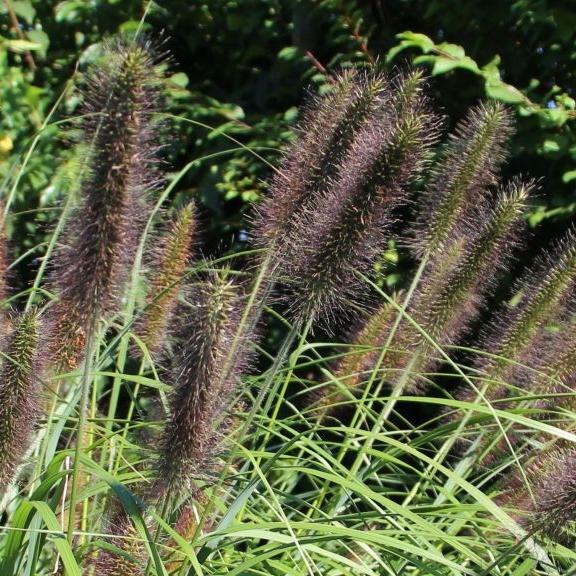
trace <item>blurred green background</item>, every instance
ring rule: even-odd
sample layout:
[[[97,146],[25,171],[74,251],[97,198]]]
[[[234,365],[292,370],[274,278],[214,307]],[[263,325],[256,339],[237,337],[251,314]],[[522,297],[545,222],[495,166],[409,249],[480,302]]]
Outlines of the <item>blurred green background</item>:
[[[167,80],[167,154],[169,176],[195,161],[177,188],[175,204],[194,195],[203,207],[203,250],[208,253],[243,244],[243,213],[265,191],[265,182],[280,159],[279,149],[291,139],[290,127],[297,121],[299,107],[309,87],[321,91],[327,80],[322,70],[334,71],[351,63],[378,63],[390,67],[412,60],[427,67],[431,77],[431,90],[437,105],[448,117],[447,128],[463,115],[466,107],[485,97],[500,99],[516,109],[518,126],[505,176],[521,173],[541,180],[540,191],[529,214],[529,224],[537,230],[535,245],[565,229],[576,211],[576,157],[574,73],[576,62],[576,7],[573,1],[519,0],[215,0],[205,1],[161,0],[153,3],[139,0],[0,0],[0,175],[3,198],[10,198],[12,251],[22,258],[23,282],[32,275],[46,235],[64,199],[74,186],[76,171],[67,118],[77,114],[80,97],[76,88],[88,63],[98,56],[98,42],[117,31],[134,32],[145,13],[144,29],[163,40],[172,57]]]

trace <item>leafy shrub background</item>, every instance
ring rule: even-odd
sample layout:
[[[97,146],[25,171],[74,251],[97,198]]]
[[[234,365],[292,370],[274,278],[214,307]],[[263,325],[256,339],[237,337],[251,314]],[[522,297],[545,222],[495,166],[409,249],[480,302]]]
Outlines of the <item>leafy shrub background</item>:
[[[411,57],[429,67],[437,102],[453,120],[462,116],[464,109],[485,95],[511,104],[517,111],[518,131],[513,142],[509,171],[543,179],[540,194],[530,213],[531,226],[540,226],[538,235],[543,241],[563,227],[576,209],[576,140],[573,124],[575,103],[570,88],[574,83],[576,12],[568,1],[519,0],[515,2],[477,1],[292,0],[211,0],[207,2],[114,0],[11,0],[0,5],[0,171],[5,187],[15,187],[14,210],[22,215],[14,224],[18,238],[27,237],[27,244],[17,243],[20,251],[32,248],[42,241],[44,230],[37,222],[55,220],[54,209],[34,212],[65,196],[70,183],[66,178],[71,159],[61,152],[67,126],[52,122],[75,112],[79,100],[67,87],[76,67],[79,77],[97,53],[97,43],[107,34],[136,28],[144,10],[148,11],[145,27],[165,31],[167,49],[174,54],[168,109],[174,114],[212,127],[214,131],[181,119],[173,121],[168,157],[175,172],[194,158],[198,161],[179,186],[179,199],[198,197],[209,216],[202,236],[213,250],[243,240],[239,221],[248,204],[258,198],[271,171],[266,164],[221,134],[229,135],[275,164],[307,86],[321,87],[325,80],[317,65],[336,70],[343,63],[377,60],[393,65]],[[42,130],[17,187],[13,179],[33,138],[50,118],[49,127]],[[19,266],[24,279],[34,275],[34,251]],[[18,20],[20,32],[15,32],[9,6]],[[53,118],[49,116],[59,97],[63,98]],[[24,53],[28,48],[34,63]]]

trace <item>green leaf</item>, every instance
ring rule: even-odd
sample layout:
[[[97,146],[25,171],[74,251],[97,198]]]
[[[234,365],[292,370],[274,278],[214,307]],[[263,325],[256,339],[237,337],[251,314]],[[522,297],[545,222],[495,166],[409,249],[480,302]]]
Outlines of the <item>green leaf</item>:
[[[169,78],[169,82],[181,88],[186,88],[189,83],[189,79],[187,75],[183,72],[179,72],[174,74]]]
[[[281,49],[278,53],[278,60],[291,61],[299,59],[302,55],[302,51],[300,48],[293,46],[288,46]]]
[[[418,48],[425,53],[431,52],[435,45],[432,39],[423,34],[407,31],[396,36],[397,39],[401,40],[400,44],[390,49],[386,55],[385,60],[387,63],[392,61],[398,54],[407,49],[412,48]]]
[[[478,73],[478,66],[470,57],[458,58],[449,57],[445,56],[427,55],[425,56],[421,56],[414,59],[414,64],[427,64],[432,65],[432,69],[431,74],[434,76],[445,74],[455,69],[461,69],[468,70],[474,73]]]
[[[28,51],[36,51],[42,48],[41,44],[33,42],[27,40],[17,39],[11,40],[3,38],[2,40],[2,44],[7,47],[8,50],[18,53],[22,53]]]
[[[49,36],[45,32],[41,30],[33,30],[26,33],[27,38],[32,42],[39,45],[38,52],[41,57],[45,58],[50,42]]]
[[[547,154],[559,152],[561,148],[558,142],[554,139],[545,139],[542,145],[542,149],[543,153]]]
[[[450,56],[455,59],[462,59],[466,57],[465,51],[463,47],[455,44],[443,43],[436,46],[435,50],[441,53],[445,53],[446,55]]]
[[[32,24],[36,14],[36,10],[29,1],[25,0],[13,0],[11,3],[12,8],[17,16],[22,19],[28,24]]]
[[[491,98],[510,104],[518,104],[526,102],[527,98],[523,93],[516,88],[500,80],[492,79],[488,79],[485,83],[486,94]]]
[[[85,3],[81,0],[64,0],[55,6],[55,18],[56,22],[75,22],[86,8]]]
[[[539,116],[542,121],[543,126],[548,127],[561,127],[569,120],[568,111],[562,108],[558,107],[559,108],[543,109],[539,111]]]
[[[29,526],[34,516],[33,511],[38,512],[50,534],[49,536],[59,553],[67,574],[71,576],[81,576],[81,572],[72,550],[52,509],[44,502],[23,500],[12,518],[10,525],[14,530],[9,532],[8,540],[4,547],[4,555],[3,562],[0,566],[3,574],[12,574],[25,533],[25,529]]]

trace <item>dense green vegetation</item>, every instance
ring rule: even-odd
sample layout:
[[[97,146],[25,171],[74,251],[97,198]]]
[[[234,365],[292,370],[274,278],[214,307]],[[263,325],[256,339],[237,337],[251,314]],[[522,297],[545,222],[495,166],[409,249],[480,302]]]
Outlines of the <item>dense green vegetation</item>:
[[[0,197],[3,203],[0,233],[1,318],[0,409],[0,575],[188,575],[575,574],[576,500],[575,398],[576,372],[576,238],[571,228],[576,168],[574,77],[576,12],[569,2],[323,0],[87,1],[4,0],[0,7]]]
[[[166,46],[175,57],[170,80],[169,111],[188,120],[174,120],[169,157],[175,172],[192,159],[218,153],[217,160],[199,161],[180,184],[181,196],[199,196],[209,214],[207,234],[213,247],[231,241],[246,203],[259,198],[270,172],[266,164],[219,135],[225,131],[276,164],[279,149],[289,137],[287,128],[295,122],[306,87],[326,84],[312,57],[331,71],[346,63],[379,60],[397,63],[408,57],[416,57],[432,70],[434,98],[453,122],[462,116],[466,108],[485,95],[509,102],[517,111],[518,131],[513,141],[509,172],[543,178],[531,221],[534,225],[549,217],[555,219],[542,233],[549,234],[556,223],[573,214],[575,136],[570,120],[573,113],[574,13],[568,1],[519,0],[515,2],[454,2],[319,0],[213,0],[209,2],[150,2],[145,28],[166,33]],[[16,190],[16,210],[23,211],[54,203],[66,195],[65,127],[53,123],[76,111],[78,100],[72,90],[65,94],[53,117],[49,114],[78,67],[74,81],[79,80],[96,53],[94,45],[108,34],[135,29],[144,9],[142,1],[11,1],[25,40],[33,43],[33,70],[27,57],[18,56],[23,40],[12,30],[5,3],[0,7],[4,41],[1,46],[1,175],[12,175],[39,129],[50,118]],[[220,130],[215,134],[188,121],[200,121]],[[21,229],[32,227],[31,217],[18,222]],[[397,36],[408,31],[424,36]],[[410,48],[398,54],[398,45]],[[497,82],[499,76],[511,86]],[[13,178],[3,184],[10,188]]]

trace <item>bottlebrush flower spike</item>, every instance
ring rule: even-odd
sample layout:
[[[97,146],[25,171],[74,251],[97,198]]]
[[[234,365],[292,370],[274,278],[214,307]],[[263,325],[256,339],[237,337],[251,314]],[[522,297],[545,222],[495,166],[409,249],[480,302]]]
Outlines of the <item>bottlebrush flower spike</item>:
[[[475,231],[467,221],[461,222],[459,228],[453,229],[453,239],[443,252],[431,260],[407,312],[440,346],[452,344],[465,331],[476,314],[499,269],[504,267],[517,234],[517,229],[533,184],[513,181],[505,190],[501,191],[494,207],[482,205],[477,212],[486,221]],[[356,345],[369,347],[366,351],[346,357],[335,370],[339,386],[343,383],[353,391],[362,381],[364,376],[375,368],[387,341],[397,312],[386,302],[367,322],[351,342]],[[397,373],[411,360],[413,372],[430,371],[435,363],[436,351],[419,333],[412,324],[402,320],[386,352],[382,368],[391,384],[397,377]],[[335,386],[329,385],[321,390],[320,406],[343,401],[346,396],[341,393],[328,393]],[[411,393],[418,393],[421,387],[417,378],[409,378],[405,389]]]
[[[432,252],[437,251],[450,236],[454,224],[471,208],[481,201],[487,187],[496,183],[498,170],[505,157],[505,144],[512,133],[512,114],[498,102],[490,101],[470,109],[466,116],[457,126],[435,167],[426,195],[427,201],[421,204],[421,209],[412,233],[412,243],[417,253]]]
[[[4,203],[0,201],[0,304],[3,310],[5,303],[8,297],[8,284],[7,280],[8,266],[8,254],[7,243],[6,228],[4,216]]]
[[[534,361],[534,370],[526,370],[521,387],[535,394],[573,394],[576,390],[576,325],[574,319],[575,299],[573,296],[567,309],[567,318],[560,321],[557,326],[557,331],[544,335],[544,341],[542,347]],[[570,396],[559,396],[550,398],[535,400],[530,403],[531,407],[538,407],[552,409],[576,406],[574,398]]]
[[[149,43],[117,39],[106,44],[102,62],[94,66],[88,74],[83,116],[81,122],[84,144],[87,150],[87,174],[80,186],[80,204],[68,222],[68,234],[63,248],[56,254],[53,265],[52,285],[58,299],[51,309],[49,317],[54,336],[50,352],[53,364],[73,368],[83,354],[85,340],[89,325],[113,309],[129,274],[144,219],[148,211],[146,194],[158,184],[158,147],[155,142],[157,127],[153,116],[158,108],[159,91],[153,51]]]
[[[30,445],[34,427],[39,415],[40,370],[38,360],[37,350],[39,339],[39,322],[35,311],[22,313],[13,320],[13,330],[4,349],[0,374],[0,494],[4,494],[16,476],[18,468]]]
[[[354,330],[349,340],[353,347],[346,350],[346,355],[337,362],[333,370],[333,378],[311,394],[309,400],[316,415],[322,417],[336,410],[348,400],[349,396],[344,389],[345,388],[354,393],[365,380],[376,364],[398,311],[391,303],[385,303],[376,310],[372,312],[366,321],[360,324],[358,328]],[[389,351],[389,355],[395,355],[395,351]]]
[[[562,443],[557,446],[538,453],[525,467],[525,473],[530,489],[525,484],[517,471],[511,478],[504,479],[505,492],[499,498],[501,503],[515,509],[519,515],[519,519],[527,528],[544,534],[552,539],[568,544],[573,544],[576,536],[576,448]]]
[[[4,213],[4,203],[0,201],[0,341],[2,341],[3,336],[9,332],[10,328],[10,318],[6,311],[8,306],[7,301],[9,297],[9,293],[8,270],[9,266],[8,247],[8,241],[6,231],[6,225]]]
[[[381,102],[382,109],[373,115],[362,129],[358,131],[336,179],[331,184],[324,195],[317,197],[293,218],[290,234],[289,249],[279,262],[277,270],[287,287],[287,300],[294,318],[299,321],[322,319],[327,325],[346,314],[349,308],[345,303],[348,299],[356,298],[364,286],[357,273],[369,273],[375,257],[381,252],[390,226],[394,219],[394,209],[405,199],[411,184],[420,176],[431,144],[436,138],[436,117],[429,112],[426,100],[422,94],[422,78],[417,71],[395,79],[391,98]]]
[[[141,537],[128,516],[123,510],[117,510],[108,522],[107,532],[109,543],[117,548],[117,552],[111,549],[103,549],[95,551],[87,560],[88,574],[95,576],[145,576],[148,555]]]
[[[552,322],[565,314],[567,305],[576,285],[576,237],[573,231],[569,231],[564,239],[554,245],[551,250],[538,258],[534,266],[528,270],[516,285],[515,293],[521,294],[521,303],[503,312],[491,326],[483,338],[481,348],[488,350],[495,356],[489,359],[479,359],[478,364],[488,375],[503,377],[511,376],[514,370],[513,361],[532,366],[538,357],[538,350],[546,335],[546,327]]]
[[[535,384],[536,370],[541,370],[543,377],[558,359],[550,355],[546,361],[544,356],[550,336],[547,328],[558,321],[562,322],[568,315],[569,304],[576,285],[576,237],[573,231],[569,231],[564,238],[538,257],[533,266],[529,268],[515,285],[514,293],[521,295],[520,302],[514,306],[503,308],[481,337],[479,348],[490,352],[490,356],[477,354],[474,366],[489,384],[483,394],[485,400],[492,402],[499,401],[498,408],[503,409],[506,405],[504,400],[513,398],[515,388],[540,392]],[[472,403],[478,392],[466,387],[455,392],[455,398]],[[503,455],[502,448],[509,453],[508,442],[500,443],[488,456],[488,460]],[[492,438],[478,444],[478,450],[486,449]],[[507,436],[510,441],[515,441],[514,432]]]
[[[196,226],[196,211],[193,203],[189,203],[180,211],[162,240],[159,248],[155,250],[150,265],[150,288],[147,298],[145,312],[136,325],[135,331],[147,347],[149,352],[153,355],[161,349],[164,343],[168,327],[177,303],[177,296],[180,289],[180,283],[184,275],[190,259]]]
[[[348,153],[356,133],[381,107],[388,83],[382,75],[365,73],[354,70],[344,72],[335,79],[333,90],[323,97],[311,96],[308,104],[304,109],[298,128],[299,137],[293,146],[289,149],[279,170],[272,180],[269,195],[258,209],[253,235],[257,244],[269,247],[272,243],[277,251],[286,246],[294,217],[319,194],[323,194],[338,175],[343,160]]]
[[[534,187],[534,182],[512,181],[497,197],[493,208],[485,201],[470,214],[474,216],[469,223],[466,219],[452,230],[453,237],[446,249],[431,260],[428,273],[424,275],[418,292],[411,307],[410,313],[439,344],[446,345],[455,341],[467,328],[470,322],[474,318],[485,295],[496,279],[500,269],[505,267],[510,255],[510,248],[516,243],[518,228],[528,198]]]
[[[169,380],[173,387],[170,400],[170,416],[163,435],[158,466],[160,487],[171,491],[191,489],[194,480],[211,478],[217,468],[217,457],[222,448],[223,437],[231,432],[231,420],[229,412],[236,402],[240,377],[246,372],[252,356],[252,341],[245,330],[239,330],[243,310],[244,298],[240,289],[228,276],[227,271],[212,274],[208,281],[197,284],[191,292],[190,308],[183,332],[182,343],[177,353]]]

